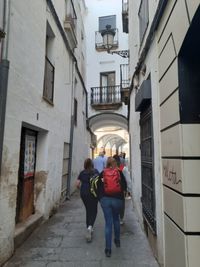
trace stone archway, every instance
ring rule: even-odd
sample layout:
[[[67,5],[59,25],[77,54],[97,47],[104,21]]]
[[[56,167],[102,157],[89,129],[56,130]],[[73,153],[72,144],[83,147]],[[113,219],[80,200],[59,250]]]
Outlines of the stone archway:
[[[110,126],[120,127],[126,130],[128,130],[128,121],[126,117],[122,115],[114,113],[108,112],[106,113],[102,113],[91,116],[88,120],[89,126],[92,131],[95,132],[97,129],[105,127],[112,127]]]
[[[90,128],[96,136],[97,142],[96,148],[94,157],[98,154],[101,149],[107,150],[106,151],[106,155],[110,156],[116,153],[116,151],[122,151],[123,147],[126,146],[126,153],[129,154],[129,145],[128,147],[129,142],[128,127],[127,119],[125,116],[118,114],[109,112],[107,113],[103,113],[92,116],[89,120],[89,126]]]

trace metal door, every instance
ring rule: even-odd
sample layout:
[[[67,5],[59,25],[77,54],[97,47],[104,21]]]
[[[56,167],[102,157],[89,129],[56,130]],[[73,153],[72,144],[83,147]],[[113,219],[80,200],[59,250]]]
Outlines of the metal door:
[[[37,132],[27,129],[23,127],[21,135],[20,158],[19,174],[18,181],[17,203],[16,212],[16,223],[21,222],[28,218],[30,215],[34,213],[34,182],[35,168],[36,154],[36,150]]]
[[[151,228],[155,233],[156,229],[155,208],[155,193],[153,163],[153,145],[152,122],[152,109],[150,104],[143,112],[141,112],[140,122],[141,132],[141,162],[142,184],[142,203],[143,215],[145,219]]]

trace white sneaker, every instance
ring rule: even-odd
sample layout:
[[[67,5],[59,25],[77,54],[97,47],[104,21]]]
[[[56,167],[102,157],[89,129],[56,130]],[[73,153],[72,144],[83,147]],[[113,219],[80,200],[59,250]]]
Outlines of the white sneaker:
[[[124,221],[122,220],[120,220],[120,225],[124,225]]]
[[[92,233],[93,231],[92,226],[89,226],[87,229],[86,236],[86,240],[88,243],[92,241]]]

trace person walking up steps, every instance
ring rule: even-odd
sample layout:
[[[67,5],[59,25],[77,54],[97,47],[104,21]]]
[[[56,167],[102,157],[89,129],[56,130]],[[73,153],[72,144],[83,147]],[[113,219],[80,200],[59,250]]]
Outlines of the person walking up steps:
[[[96,218],[97,215],[98,199],[93,196],[90,191],[90,179],[94,177],[99,175],[99,174],[98,170],[94,169],[92,160],[89,158],[87,158],[84,163],[84,170],[81,171],[77,179],[76,184],[77,188],[80,188],[80,195],[85,207],[86,211],[86,228],[87,226],[86,233],[86,240],[87,242],[91,242],[92,240],[93,228]]]
[[[114,242],[116,247],[120,247],[120,226],[119,215],[122,208],[122,201],[124,197],[124,191],[126,191],[126,181],[122,172],[118,170],[116,160],[112,157],[107,158],[107,165],[103,172],[100,174],[98,182],[98,194],[101,206],[104,214],[105,224],[105,253],[107,257],[111,257],[112,241],[112,226],[114,226]]]

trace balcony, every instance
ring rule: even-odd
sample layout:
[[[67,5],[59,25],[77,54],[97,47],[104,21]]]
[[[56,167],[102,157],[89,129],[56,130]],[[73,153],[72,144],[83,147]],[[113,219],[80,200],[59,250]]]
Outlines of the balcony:
[[[107,48],[105,46],[105,40],[103,38],[105,31],[106,30],[101,30],[103,31],[96,31],[95,34],[95,47],[97,51],[107,51]],[[112,29],[113,33],[113,42],[111,50],[113,50],[117,49],[119,44],[118,43],[118,29]]]
[[[116,86],[111,86],[93,87],[91,89],[91,106],[96,110],[115,110],[119,109],[122,105],[121,97],[120,86],[118,85]]]
[[[70,1],[66,1],[65,8],[66,11],[65,12],[66,14],[64,22],[64,28],[67,34],[68,38],[71,47],[73,50],[76,46],[77,48],[77,40],[76,36],[77,18],[74,6],[72,0],[68,0]]]
[[[130,89],[129,71],[129,65],[127,64],[121,64],[120,67],[120,83],[121,93],[121,97],[122,103],[123,101],[126,105],[128,104]]]
[[[128,0],[122,0],[122,20],[123,32],[128,33]]]

